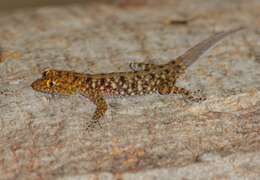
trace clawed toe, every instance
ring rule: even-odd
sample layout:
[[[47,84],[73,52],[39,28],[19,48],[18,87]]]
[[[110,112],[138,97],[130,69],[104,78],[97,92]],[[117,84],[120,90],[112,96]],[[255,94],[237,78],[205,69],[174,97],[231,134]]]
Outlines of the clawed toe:
[[[192,92],[189,96],[184,99],[187,100],[190,102],[197,102],[195,103],[201,102],[206,100],[206,96],[202,94],[201,90],[197,90],[193,92]]]
[[[89,131],[93,131],[98,125],[101,129],[102,127],[99,121],[99,120],[92,119],[92,120],[87,123],[86,126],[86,130]]]

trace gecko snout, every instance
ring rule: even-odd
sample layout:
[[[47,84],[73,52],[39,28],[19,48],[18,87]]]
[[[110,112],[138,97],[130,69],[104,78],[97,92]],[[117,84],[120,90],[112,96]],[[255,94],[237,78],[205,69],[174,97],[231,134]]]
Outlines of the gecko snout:
[[[31,85],[31,86],[35,91],[36,87],[36,82],[34,81]]]
[[[40,80],[35,80],[31,85],[32,89],[37,90],[35,91],[39,91],[39,89],[41,82]]]

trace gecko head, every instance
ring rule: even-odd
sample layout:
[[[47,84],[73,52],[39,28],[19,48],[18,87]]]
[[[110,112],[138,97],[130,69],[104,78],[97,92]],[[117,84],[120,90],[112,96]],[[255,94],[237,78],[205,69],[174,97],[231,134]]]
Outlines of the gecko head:
[[[42,77],[41,78],[34,81],[31,85],[32,88],[37,91],[45,93],[55,94],[70,95],[75,93],[76,89],[73,85],[72,77],[71,72],[67,71],[51,70],[47,70],[42,73]]]

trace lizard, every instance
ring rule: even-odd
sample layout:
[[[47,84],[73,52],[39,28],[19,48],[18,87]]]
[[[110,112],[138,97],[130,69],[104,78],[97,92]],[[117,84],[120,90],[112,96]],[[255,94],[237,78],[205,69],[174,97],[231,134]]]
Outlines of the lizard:
[[[214,45],[225,37],[238,31],[243,28],[238,28],[232,30],[219,32],[196,44],[181,55],[165,64],[130,63],[130,67],[133,71],[93,74],[89,74],[53,69],[49,69],[42,72],[42,77],[34,81],[30,86],[36,91],[52,94],[70,95],[81,94],[91,101],[96,105],[96,109],[92,118],[93,123],[99,123],[100,118],[104,116],[108,108],[108,106],[105,97],[116,96],[132,96],[158,93],[162,95],[173,94],[180,94],[191,101],[200,102],[206,98],[200,97],[196,97],[193,92],[184,88],[176,86],[175,83],[179,76],[184,73],[186,69],[199,59],[199,57]]]

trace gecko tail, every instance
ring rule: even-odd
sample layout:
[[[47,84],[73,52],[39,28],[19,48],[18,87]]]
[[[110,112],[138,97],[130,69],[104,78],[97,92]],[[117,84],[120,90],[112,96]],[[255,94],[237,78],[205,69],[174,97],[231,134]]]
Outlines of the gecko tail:
[[[241,30],[245,28],[241,27],[239,28],[224,32],[219,32],[204,40],[194,46],[188,50],[183,54],[175,59],[178,61],[182,64],[183,64],[187,67],[188,67],[192,64],[202,55],[208,50],[218,43],[221,40],[229,35]]]

